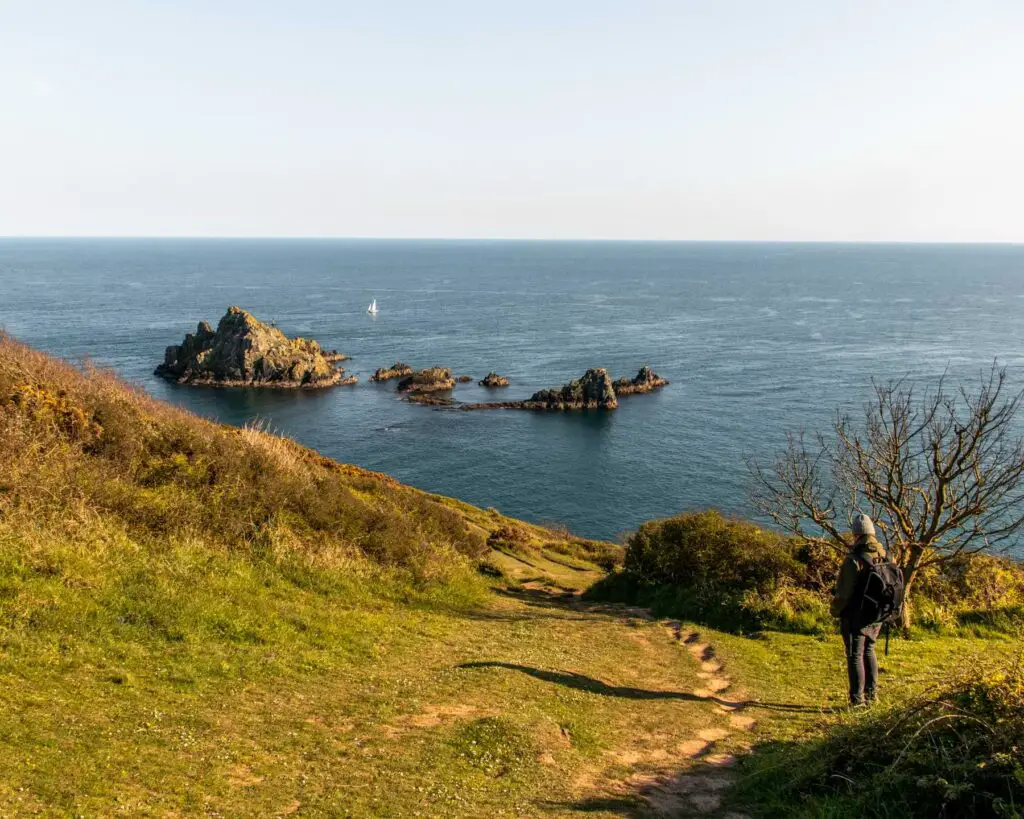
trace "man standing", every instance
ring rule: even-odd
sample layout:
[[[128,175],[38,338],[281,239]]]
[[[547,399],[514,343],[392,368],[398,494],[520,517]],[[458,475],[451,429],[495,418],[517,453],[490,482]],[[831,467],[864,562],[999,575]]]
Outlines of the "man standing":
[[[852,530],[855,540],[841,567],[831,605],[831,613],[840,619],[841,632],[845,648],[848,672],[850,703],[859,706],[876,701],[878,666],[875,651],[875,643],[882,627],[879,622],[864,623],[860,608],[867,573],[871,566],[886,561],[883,545],[876,539],[873,521],[866,515],[857,513],[852,522]]]

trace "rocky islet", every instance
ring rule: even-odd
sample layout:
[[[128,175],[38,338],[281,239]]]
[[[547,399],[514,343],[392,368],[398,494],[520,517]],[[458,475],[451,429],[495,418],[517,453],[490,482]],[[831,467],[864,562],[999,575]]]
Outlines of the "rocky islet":
[[[299,337],[290,339],[274,326],[265,324],[240,307],[231,306],[215,329],[207,322],[200,322],[195,332],[186,334],[182,344],[167,347],[164,362],[156,368],[155,374],[181,384],[221,386],[299,388],[313,388],[355,384],[358,379],[338,365],[349,357],[334,350],[325,350],[314,340]],[[438,366],[417,370],[399,360],[391,366],[377,369],[369,380],[380,383],[398,379],[397,391],[411,402],[466,410],[509,409],[561,411],[617,408],[619,396],[647,393],[669,384],[648,366],[642,366],[635,377],[612,380],[605,368],[593,368],[559,388],[541,390],[524,400],[460,404],[444,393],[450,393],[458,383],[470,383],[471,376],[453,376],[450,368]],[[477,383],[484,388],[500,388],[509,386],[509,379],[492,371]]]
[[[155,369],[156,375],[181,384],[201,386],[250,387],[306,389],[355,384],[356,376],[346,374],[337,364],[348,357],[336,351],[324,351],[315,340],[302,338],[290,339],[276,327],[265,324],[240,307],[231,306],[220,320],[215,331],[207,321],[199,322],[195,333],[188,333],[181,344],[166,347],[164,362]]]

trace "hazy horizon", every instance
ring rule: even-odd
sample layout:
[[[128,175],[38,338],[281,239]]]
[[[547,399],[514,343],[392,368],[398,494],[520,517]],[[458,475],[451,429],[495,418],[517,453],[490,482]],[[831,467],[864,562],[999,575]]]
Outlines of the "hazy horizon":
[[[0,235],[23,237],[294,238],[1024,243],[1024,226],[1017,216],[1024,174],[1018,143],[1024,128],[1024,5],[1004,0],[880,3],[763,4],[745,0],[709,4],[660,0],[595,4],[572,0],[491,8],[460,0],[429,8],[403,0],[372,5],[299,0],[284,7],[269,3],[146,3],[0,0]]]
[[[564,237],[556,238],[533,237],[449,236],[327,236],[305,235],[199,235],[178,234],[98,235],[23,234],[19,235],[0,235],[0,241],[24,240],[111,241],[179,240],[186,241],[296,241],[350,242],[495,243],[598,243],[621,244],[740,244],[818,245],[941,246],[997,246],[1016,247],[1024,245],[1024,241],[924,240],[853,240],[833,239],[811,240],[779,238],[775,239],[729,239]]]

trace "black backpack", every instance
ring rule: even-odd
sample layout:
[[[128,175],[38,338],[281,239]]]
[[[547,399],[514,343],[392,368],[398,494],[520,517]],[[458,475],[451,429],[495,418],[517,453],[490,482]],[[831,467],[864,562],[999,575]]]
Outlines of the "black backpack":
[[[853,619],[859,627],[877,624],[888,624],[898,619],[903,606],[904,592],[904,580],[903,573],[899,566],[887,560],[883,560],[868,565],[861,573],[855,593],[851,601],[850,610]]]

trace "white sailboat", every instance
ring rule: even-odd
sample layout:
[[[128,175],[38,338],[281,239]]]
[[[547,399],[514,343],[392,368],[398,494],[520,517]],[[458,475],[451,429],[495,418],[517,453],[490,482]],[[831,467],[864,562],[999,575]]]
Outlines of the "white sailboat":
[[[367,310],[368,313],[375,316],[378,312],[378,307],[375,298],[368,307]]]

